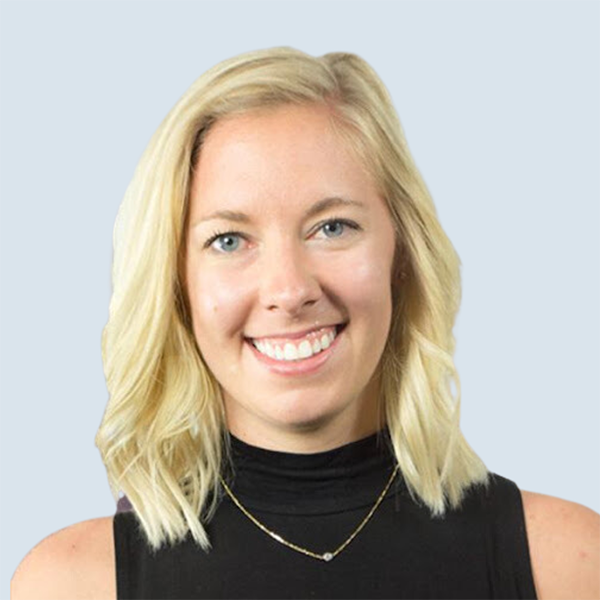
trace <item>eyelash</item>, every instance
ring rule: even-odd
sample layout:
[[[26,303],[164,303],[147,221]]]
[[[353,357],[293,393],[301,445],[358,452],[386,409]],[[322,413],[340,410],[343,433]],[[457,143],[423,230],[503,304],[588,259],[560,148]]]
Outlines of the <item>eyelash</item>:
[[[352,229],[357,230],[361,229],[359,225],[353,221],[342,218],[332,218],[318,225],[317,231],[321,229],[328,224],[339,223]],[[208,248],[219,238],[227,236],[238,236],[245,239],[245,236],[241,232],[233,231],[225,231],[223,232],[217,231],[205,242],[204,247]]]

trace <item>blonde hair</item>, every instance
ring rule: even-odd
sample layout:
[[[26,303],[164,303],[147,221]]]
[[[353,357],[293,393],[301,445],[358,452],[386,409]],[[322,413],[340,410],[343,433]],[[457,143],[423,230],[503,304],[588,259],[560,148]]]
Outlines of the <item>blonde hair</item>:
[[[96,439],[115,498],[121,489],[130,500],[152,548],[179,541],[189,533],[207,551],[211,546],[204,527],[216,511],[220,469],[230,450],[220,386],[204,362],[195,342],[182,276],[187,208],[192,169],[211,124],[227,116],[291,103],[329,106],[332,125],[363,161],[386,200],[396,228],[397,240],[391,329],[380,364],[382,402],[394,452],[411,494],[430,508],[433,515],[443,515],[448,505],[457,507],[470,484],[487,481],[487,469],[466,442],[459,429],[460,384],[453,360],[455,343],[452,331],[460,300],[460,260],[438,221],[435,207],[410,154],[390,96],[374,70],[361,58],[351,53],[330,53],[318,58],[288,47],[249,52],[219,63],[198,78],[163,121],[145,150],[119,210],[114,233],[113,291],[108,320],[102,339],[104,368],[110,399]]]

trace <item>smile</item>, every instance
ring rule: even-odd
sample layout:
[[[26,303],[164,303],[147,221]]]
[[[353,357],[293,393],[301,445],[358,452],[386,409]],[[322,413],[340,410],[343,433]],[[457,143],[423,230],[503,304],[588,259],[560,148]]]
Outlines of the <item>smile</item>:
[[[252,345],[262,354],[274,360],[287,361],[294,361],[308,358],[325,350],[332,344],[338,333],[338,327],[325,327],[308,334],[302,338],[295,340],[251,340]],[[344,326],[339,326],[340,329]]]

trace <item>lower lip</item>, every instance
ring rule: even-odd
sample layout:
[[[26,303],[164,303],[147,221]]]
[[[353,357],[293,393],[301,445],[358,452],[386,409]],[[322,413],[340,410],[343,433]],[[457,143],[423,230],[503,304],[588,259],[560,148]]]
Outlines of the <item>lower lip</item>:
[[[292,361],[283,361],[273,359],[259,352],[251,342],[247,340],[245,340],[256,358],[272,372],[284,376],[291,376],[308,375],[318,372],[334,354],[339,344],[340,337],[345,333],[346,326],[342,330],[337,333],[336,337],[330,346],[317,354],[302,360]]]

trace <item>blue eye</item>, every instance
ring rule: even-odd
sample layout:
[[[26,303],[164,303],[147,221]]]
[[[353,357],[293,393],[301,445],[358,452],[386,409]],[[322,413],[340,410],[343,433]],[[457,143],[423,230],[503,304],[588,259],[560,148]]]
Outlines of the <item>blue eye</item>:
[[[208,239],[204,245],[205,248],[209,248],[217,241],[221,242],[215,249],[223,253],[233,253],[238,249],[240,238],[246,239],[242,233],[234,231],[228,231],[224,232],[216,232]],[[359,230],[360,226],[354,222],[346,219],[334,218],[321,223],[318,227],[318,231],[333,233],[333,235],[326,235],[327,239],[334,239],[342,236],[345,228],[349,228],[353,230]]]
[[[323,231],[327,231],[328,226],[331,233],[331,229],[337,229],[339,232],[340,233],[331,237],[339,237],[342,233],[344,227],[348,226],[352,226],[352,223],[348,221],[339,219],[337,220],[331,220],[324,223],[320,227]],[[339,227],[335,228],[335,225]]]
[[[206,242],[205,247],[211,247],[215,241],[221,241],[224,243],[219,245],[218,249],[225,253],[229,253],[229,250],[236,250],[239,244],[240,233],[231,231],[230,232],[216,233]],[[232,240],[234,243],[230,243]]]

